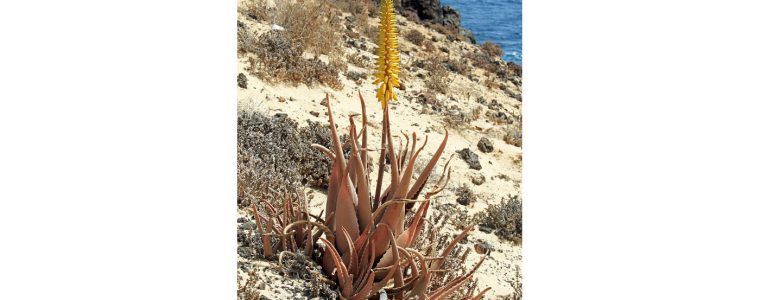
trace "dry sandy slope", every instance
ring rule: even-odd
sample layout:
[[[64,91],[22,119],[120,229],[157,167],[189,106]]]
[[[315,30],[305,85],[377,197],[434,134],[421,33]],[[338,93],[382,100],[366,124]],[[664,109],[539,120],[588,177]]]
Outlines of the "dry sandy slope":
[[[478,197],[477,201],[466,208],[469,216],[485,209],[490,204],[498,203],[504,196],[520,194],[521,173],[519,160],[522,150],[503,141],[502,137],[506,125],[497,125],[482,117],[457,129],[449,129],[449,139],[443,157],[455,156],[451,162],[452,176],[447,189],[432,201],[458,205],[453,190],[462,184],[468,184]],[[368,79],[359,84],[340,75],[344,88],[338,91],[325,86],[304,86],[273,85],[249,75],[245,68],[248,64],[247,56],[239,56],[238,72],[248,75],[248,89],[238,88],[239,110],[255,110],[269,114],[284,113],[298,122],[299,126],[307,126],[306,119],[327,124],[327,108],[319,103],[329,94],[340,135],[347,132],[348,116],[360,113],[359,92],[366,98],[369,123],[369,145],[379,145],[381,116],[380,104],[374,98],[376,87]],[[443,138],[445,113],[422,114],[422,105],[416,102],[417,95],[426,89],[422,79],[415,76],[405,76],[406,90],[398,91],[399,101],[391,103],[391,122],[393,134],[400,136],[400,132],[418,132],[418,146],[428,135],[428,145],[423,152],[421,161],[426,162]],[[475,229],[466,242],[471,246],[480,241],[490,244],[494,248],[476,275],[480,289],[491,287],[488,298],[509,294],[513,292],[508,280],[515,278],[515,268],[522,265],[522,247]],[[494,99],[515,115],[521,115],[521,102],[498,90],[491,90],[481,83],[476,83],[458,74],[450,73],[451,83],[447,95],[438,95],[438,99],[467,111],[480,106],[487,111],[485,106],[476,102],[477,97],[484,97],[489,102]],[[399,16],[400,33],[415,27],[429,37],[439,36],[436,46],[447,46],[452,57],[460,56],[466,51],[472,51],[476,46],[460,42],[448,42],[444,36]],[[468,148],[478,154],[482,167],[479,171],[471,169],[454,151]],[[421,50],[400,37],[402,69]],[[311,190],[313,212],[319,212],[323,207],[326,196],[323,191]],[[270,30],[271,25],[250,20],[240,14],[237,19],[257,31]],[[494,143],[494,151],[488,154],[477,150],[477,144],[481,137],[487,137]],[[486,181],[481,186],[471,184],[471,177],[478,173],[485,175]],[[460,232],[449,223],[442,231],[452,235]],[[351,64],[348,70],[359,70],[371,75],[371,71]],[[372,53],[354,48],[347,48],[348,53],[358,51],[373,58]],[[469,266],[473,265],[479,259],[479,255],[469,255]],[[510,90],[515,94],[521,94],[520,88],[510,84]],[[372,153],[372,161],[377,162],[377,153]],[[483,75],[483,70],[476,70],[475,74]],[[437,168],[442,169],[443,158]]]

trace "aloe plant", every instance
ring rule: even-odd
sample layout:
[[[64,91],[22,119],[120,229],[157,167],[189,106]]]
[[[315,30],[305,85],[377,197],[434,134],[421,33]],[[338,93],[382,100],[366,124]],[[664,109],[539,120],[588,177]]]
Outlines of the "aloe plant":
[[[335,270],[341,295],[348,299],[362,299],[375,294],[393,278],[393,287],[388,291],[399,299],[415,296],[425,299],[442,299],[456,291],[470,278],[483,260],[470,272],[433,291],[428,291],[431,280],[436,273],[440,273],[444,258],[450,255],[456,244],[468,234],[473,227],[467,228],[440,253],[435,253],[433,248],[424,254],[418,250],[411,248],[420,235],[430,204],[431,198],[443,190],[450,177],[450,170],[447,163],[432,189],[419,199],[422,190],[428,181],[434,167],[441,157],[448,138],[447,132],[438,148],[419,176],[413,180],[413,170],[419,155],[426,145],[428,139],[417,149],[416,134],[412,133],[411,150],[408,141],[404,150],[395,151],[391,137],[388,107],[384,109],[383,129],[387,133],[384,143],[387,147],[390,160],[390,184],[375,201],[370,195],[367,158],[368,149],[366,143],[367,129],[366,106],[360,93],[360,102],[363,110],[361,128],[357,128],[354,119],[350,118],[348,145],[352,148],[347,161],[342,155],[329,97],[326,102],[333,144],[333,150],[317,145],[313,145],[332,159],[333,163],[325,211],[328,218],[324,231],[331,233],[320,239],[326,246],[321,265],[327,270]],[[408,203],[418,204],[410,225],[404,228]],[[281,240],[288,240],[291,232],[285,231]],[[412,269],[409,275],[401,270]],[[382,180],[375,184],[381,188]],[[382,166],[377,172],[382,173]]]
[[[416,298],[433,300],[445,299],[459,290],[482,264],[485,255],[470,272],[460,275],[433,289],[430,283],[450,270],[443,269],[445,259],[452,255],[456,245],[466,237],[473,227],[468,227],[457,236],[441,251],[432,247],[425,249],[414,249],[415,243],[420,237],[432,198],[444,189],[450,178],[449,160],[444,165],[441,175],[426,193],[422,193],[443,153],[448,139],[447,130],[433,155],[415,179],[414,172],[420,154],[427,145],[427,139],[417,148],[417,134],[405,135],[406,143],[395,148],[391,129],[388,102],[398,98],[393,88],[399,86],[398,71],[398,56],[393,6],[393,0],[384,0],[381,4],[378,57],[375,84],[381,84],[376,95],[383,111],[381,141],[374,195],[370,187],[368,133],[366,106],[361,92],[359,97],[362,113],[360,127],[355,122],[353,116],[349,117],[347,145],[350,149],[349,158],[344,157],[334,118],[329,95],[325,98],[332,144],[332,150],[317,144],[312,145],[332,160],[325,210],[319,216],[311,215],[306,211],[308,204],[295,205],[286,198],[280,211],[266,201],[262,201],[270,214],[261,214],[254,205],[253,210],[266,257],[273,257],[276,252],[302,251],[321,260],[322,267],[335,279],[342,299],[364,299],[377,296],[381,289],[396,299]],[[386,153],[389,159],[390,184],[383,190]],[[463,299],[481,299],[490,287],[474,296],[470,290]],[[413,213],[410,223],[406,226],[407,213]]]

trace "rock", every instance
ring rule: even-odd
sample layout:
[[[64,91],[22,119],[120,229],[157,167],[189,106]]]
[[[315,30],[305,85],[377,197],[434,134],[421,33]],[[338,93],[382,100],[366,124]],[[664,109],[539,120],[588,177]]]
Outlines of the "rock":
[[[472,190],[468,187],[463,185],[456,189],[455,193],[457,197],[456,202],[462,205],[468,206],[476,200],[476,197]]]
[[[367,74],[362,72],[350,71],[349,70],[346,74],[346,77],[349,79],[357,82],[361,80],[362,79],[367,79]]]
[[[511,120],[507,114],[502,111],[498,111],[494,112],[493,111],[490,111],[486,112],[486,116],[488,116],[492,118],[497,124],[502,124],[506,123],[511,125],[513,121]]]
[[[402,0],[397,2],[396,6],[403,9],[399,11],[408,10],[415,11],[420,20],[427,21],[425,20],[435,21],[439,21],[443,16],[443,11],[441,5],[440,0]]]
[[[470,175],[471,179],[471,182],[476,185],[482,185],[486,180],[485,176],[482,174],[478,173],[474,173]]]
[[[247,78],[244,73],[239,73],[237,77],[237,83],[240,88],[247,89]]]
[[[310,111],[310,114],[316,117],[319,117],[319,112],[314,111]]]
[[[478,227],[481,232],[488,233],[490,234],[494,229],[489,226],[485,224],[480,224]]]
[[[496,110],[503,109],[504,107],[494,99],[492,99],[490,103],[487,105],[489,109]]]
[[[464,37],[466,41],[468,41],[472,44],[477,44],[474,34],[472,31],[460,27],[459,30],[459,32],[460,36]]]
[[[473,152],[468,148],[466,148],[459,151],[459,156],[468,164],[471,169],[479,170],[483,169],[479,161],[479,159],[478,155],[474,152]]]
[[[256,251],[250,247],[239,247],[237,248],[238,252],[238,254],[240,257],[247,258],[255,257]]]
[[[320,105],[324,106],[326,107],[327,105],[327,101],[325,97],[320,103]]]
[[[444,25],[449,26],[456,27],[460,27],[461,23],[461,17],[458,11],[450,6],[447,5],[440,8],[440,17],[439,22]]]
[[[513,62],[509,61],[511,62],[507,62],[507,66],[510,74],[517,77],[522,77],[522,66]]]
[[[355,39],[349,39],[347,43],[348,45],[354,48],[360,48],[362,44],[357,40]]]
[[[494,246],[489,243],[485,241],[479,241],[477,242],[476,242],[474,247],[475,251],[479,254],[489,254],[493,249],[494,251]]]
[[[482,137],[479,141],[477,145],[478,149],[482,152],[486,153],[490,153],[494,151],[494,147],[491,141],[487,138],[486,137]]]

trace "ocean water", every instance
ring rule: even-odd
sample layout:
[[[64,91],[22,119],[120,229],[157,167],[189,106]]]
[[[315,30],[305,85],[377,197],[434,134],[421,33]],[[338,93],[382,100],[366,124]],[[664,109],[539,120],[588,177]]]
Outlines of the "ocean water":
[[[511,61],[522,64],[522,0],[441,0],[441,4],[452,6],[460,12],[462,19],[463,26],[473,32],[479,45],[488,40],[489,40],[501,46],[504,51],[503,59],[507,61]]]

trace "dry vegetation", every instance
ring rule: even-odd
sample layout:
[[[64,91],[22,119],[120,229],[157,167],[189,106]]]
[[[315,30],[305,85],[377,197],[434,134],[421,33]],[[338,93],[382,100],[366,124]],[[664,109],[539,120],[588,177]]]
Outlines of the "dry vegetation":
[[[330,163],[329,159],[319,155],[310,144],[315,143],[327,147],[331,147],[329,131],[325,125],[314,124],[298,129],[295,122],[282,115],[271,117],[256,112],[252,113],[240,112],[238,116],[238,202],[241,207],[246,207],[260,199],[268,199],[275,200],[287,194],[296,199],[302,196],[300,186],[306,185],[322,189],[327,187],[329,181]]]
[[[450,74],[443,63],[444,58],[441,56],[434,58],[430,60],[430,64],[426,65],[428,69],[429,73],[425,81],[426,88],[430,89],[438,93],[445,94],[447,93],[450,82],[449,81],[449,74]]]
[[[476,219],[481,220],[481,230],[486,227],[493,231],[497,236],[518,243],[522,243],[522,199],[518,196],[509,195],[507,199],[502,199],[500,203],[493,205],[489,205],[486,211],[476,216]]]
[[[412,29],[412,30],[407,31],[404,35],[405,38],[412,43],[418,46],[422,46],[423,42],[427,39],[426,38],[420,31],[416,29]]]
[[[341,90],[342,86],[338,76],[340,72],[338,68],[339,64],[328,64],[317,58],[306,59],[302,57],[303,49],[301,45],[292,41],[286,34],[280,31],[269,31],[255,38],[252,47],[252,52],[256,57],[250,57],[248,70],[251,75],[273,82],[285,82],[293,84],[303,83],[309,85],[320,83]]]
[[[486,41],[481,47],[487,54],[491,56],[500,57],[503,55],[503,51],[500,46],[490,41]]]
[[[457,106],[453,106],[448,109],[448,113],[443,117],[443,121],[447,126],[449,128],[460,130],[467,128],[471,122],[479,119],[483,109],[482,106],[476,106],[466,111],[464,111]]]
[[[238,52],[254,54],[249,59],[249,72],[253,75],[271,82],[283,82],[296,85],[302,83],[308,85],[320,83],[337,90],[343,89],[338,75],[345,70],[347,65],[343,57],[344,50],[341,34],[342,30],[335,30],[341,27],[338,11],[329,6],[310,1],[283,1],[274,9],[267,8],[263,1],[251,0],[247,7],[248,15],[263,20],[267,20],[284,28],[284,30],[273,30],[254,36],[243,26],[238,26]],[[320,57],[326,56],[326,62]]]
[[[503,136],[503,140],[508,144],[518,147],[522,147],[522,133],[520,123],[517,123],[516,125],[510,126],[507,127],[506,131]]]

